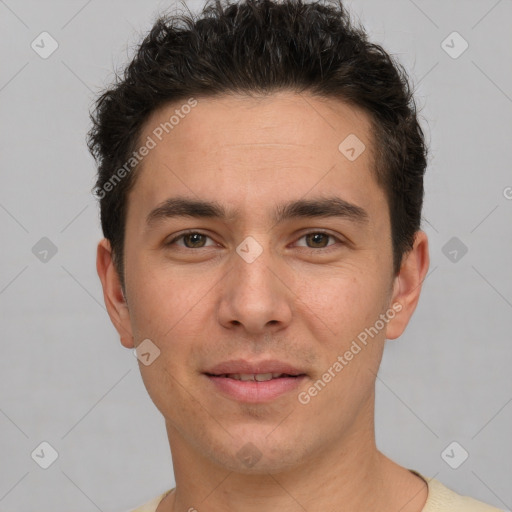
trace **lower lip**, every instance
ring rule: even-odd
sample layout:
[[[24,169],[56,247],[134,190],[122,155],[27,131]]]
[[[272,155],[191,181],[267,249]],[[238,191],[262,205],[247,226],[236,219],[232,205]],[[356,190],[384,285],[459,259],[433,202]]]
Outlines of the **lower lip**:
[[[296,391],[303,382],[306,376],[304,375],[296,377],[283,377],[260,382],[256,381],[243,381],[230,378],[206,375],[210,382],[212,382],[218,391],[227,396],[238,401],[249,403],[261,403],[273,400],[289,392]]]

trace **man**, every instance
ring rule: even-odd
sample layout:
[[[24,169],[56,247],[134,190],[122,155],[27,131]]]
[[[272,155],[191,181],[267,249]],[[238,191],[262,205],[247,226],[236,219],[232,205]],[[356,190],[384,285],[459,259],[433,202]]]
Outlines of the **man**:
[[[161,17],[146,37],[122,79],[98,99],[88,143],[99,164],[95,192],[100,201],[103,238],[97,248],[97,268],[109,314],[125,348],[136,348],[143,380],[151,398],[165,419],[177,486],[136,510],[162,512],[209,511],[263,511],[378,510],[383,512],[490,511],[499,509],[457,494],[439,482],[396,464],[377,449],[374,432],[375,382],[386,339],[397,339],[404,331],[416,307],[429,265],[428,240],[420,225],[427,151],[405,72],[382,48],[369,42],[362,28],[353,27],[342,5],[293,1],[250,0],[237,4],[208,3],[200,17]]]

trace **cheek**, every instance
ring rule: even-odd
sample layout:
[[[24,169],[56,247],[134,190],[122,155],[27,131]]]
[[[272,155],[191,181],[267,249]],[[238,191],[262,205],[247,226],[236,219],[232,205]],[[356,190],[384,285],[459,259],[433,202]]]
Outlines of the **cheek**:
[[[322,363],[318,368],[320,372],[313,380],[313,385],[318,379],[327,384],[314,400],[319,414],[327,421],[331,420],[336,424],[346,421],[346,411],[360,408],[361,404],[370,403],[374,385],[375,375],[378,371],[384,347],[385,328],[376,333],[372,328],[379,319],[379,315],[386,310],[385,297],[383,285],[375,276],[360,274],[341,279],[334,280],[334,284],[321,295],[313,297],[316,301],[314,313],[308,313],[311,322],[318,326],[325,323],[329,329],[318,350],[323,352]],[[337,404],[334,409],[332,403]]]
[[[156,407],[166,419],[172,423],[174,427],[183,432],[188,424],[192,423],[203,424],[205,419],[201,415],[201,408],[193,397],[200,396],[194,389],[180,371],[184,361],[175,361],[177,356],[173,357],[169,352],[164,352],[149,366],[141,365],[141,376],[148,394]]]
[[[355,336],[363,329],[373,324],[384,306],[382,284],[370,271],[364,272],[358,269],[353,271],[333,269],[331,273],[322,277],[317,275],[313,285],[304,283],[296,293],[300,299],[299,304],[303,304],[303,314],[307,315],[316,324],[323,322],[327,333],[338,342]]]
[[[159,258],[134,260],[126,265],[127,271],[127,278],[128,294],[132,296],[130,315],[133,329],[144,339],[153,337],[165,344],[175,336],[175,332],[180,330],[182,325],[187,325],[187,337],[193,337],[197,328],[202,324],[197,318],[199,311],[207,305],[208,294],[214,283],[205,276],[199,277],[185,274],[183,269],[178,266],[171,267],[163,258]]]

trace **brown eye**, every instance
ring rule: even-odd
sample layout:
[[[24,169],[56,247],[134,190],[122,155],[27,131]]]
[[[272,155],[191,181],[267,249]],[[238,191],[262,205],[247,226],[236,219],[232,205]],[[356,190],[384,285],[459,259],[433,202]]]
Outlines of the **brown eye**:
[[[210,238],[206,235],[202,233],[198,232],[187,232],[189,233],[184,233],[172,239],[172,240],[165,244],[166,246],[170,246],[175,244],[181,247],[189,249],[196,249],[200,248],[207,247],[205,244],[206,240]],[[183,244],[176,244],[176,242],[183,240]]]
[[[299,240],[306,239],[306,245],[299,244],[299,246],[305,247],[313,249],[321,249],[329,247],[337,244],[333,243],[328,243],[331,238],[339,243],[343,243],[340,239],[329,233],[321,231],[308,233],[302,236]]]
[[[318,248],[318,247],[322,248],[327,246],[330,236],[325,234],[326,233],[311,233],[305,236],[307,241],[312,243],[314,248]]]
[[[205,236],[199,233],[194,233],[192,234],[188,234],[183,236],[184,245],[190,248],[204,247]],[[190,240],[190,245],[186,242]]]

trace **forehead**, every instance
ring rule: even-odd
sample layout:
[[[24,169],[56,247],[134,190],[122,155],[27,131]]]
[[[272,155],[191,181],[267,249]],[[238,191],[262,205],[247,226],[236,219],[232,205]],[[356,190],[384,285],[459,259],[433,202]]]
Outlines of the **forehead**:
[[[370,144],[371,127],[368,115],[360,109],[339,100],[316,97],[304,93],[278,92],[267,96],[253,97],[232,94],[205,98],[197,98],[195,107],[189,108],[189,99],[171,103],[156,110],[145,123],[141,135],[141,139],[152,136],[160,147],[174,143],[178,145],[186,142],[188,147],[195,146],[199,150],[206,147],[217,151],[236,145],[245,145],[244,150],[251,150],[255,144],[269,144],[274,152],[288,145],[301,149],[322,148],[337,153],[339,144],[350,132]]]
[[[185,100],[168,104],[155,111],[146,122],[139,138],[141,144],[151,139],[154,145],[137,168],[137,182],[129,194],[128,211],[136,209],[138,218],[171,196],[185,196],[223,202],[247,208],[262,204],[263,198],[268,197],[272,207],[280,199],[297,199],[313,192],[317,195],[324,193],[341,195],[343,199],[362,206],[369,203],[372,196],[382,195],[373,177],[373,143],[370,119],[363,111],[338,100],[314,97],[309,95],[283,92],[264,97],[253,97],[230,95],[208,98],[197,97],[195,107],[184,108],[192,103]]]

